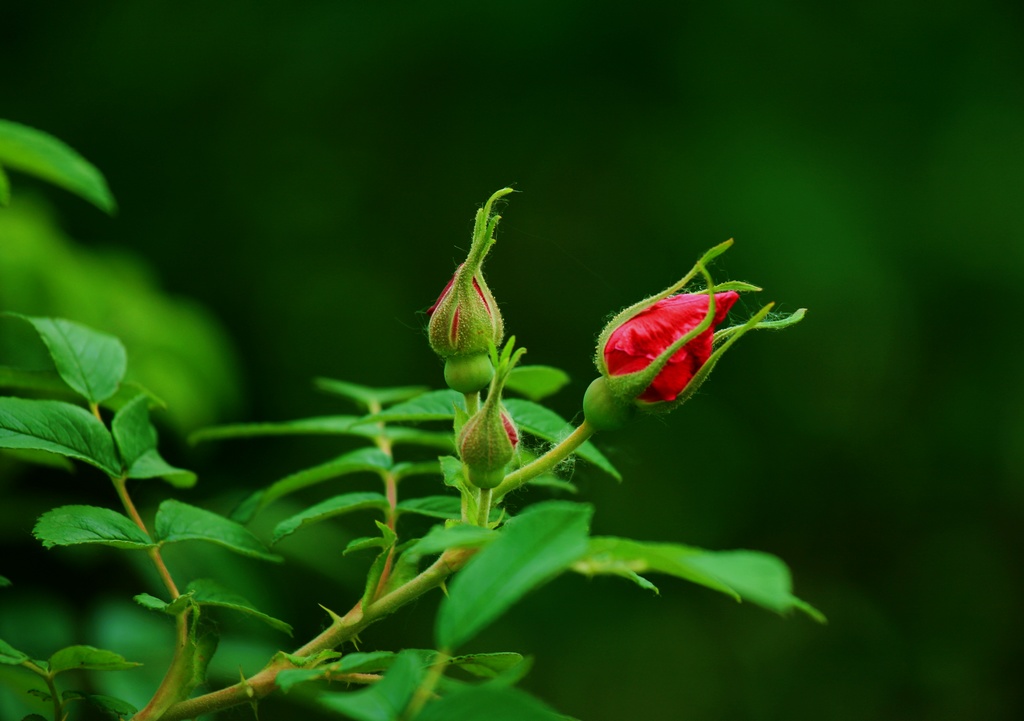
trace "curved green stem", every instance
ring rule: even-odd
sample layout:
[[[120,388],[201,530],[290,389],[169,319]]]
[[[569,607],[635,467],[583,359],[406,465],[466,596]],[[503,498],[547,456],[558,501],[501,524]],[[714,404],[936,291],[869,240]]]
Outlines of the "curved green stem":
[[[510,492],[520,487],[530,480],[553,469],[593,435],[597,431],[585,421],[562,441],[543,455],[508,475],[504,479],[493,491],[493,499],[495,503]]]
[[[296,651],[293,656],[309,657],[325,650],[332,649],[353,638],[365,628],[440,585],[450,575],[461,568],[475,554],[475,549],[454,549],[445,552],[429,567],[408,582],[376,600],[365,609],[358,603],[343,617],[334,616],[330,627]],[[275,679],[280,671],[298,667],[286,655],[278,655],[259,672],[251,677],[226,688],[174,704],[163,715],[152,717],[161,721],[182,721],[264,697],[276,688]]]

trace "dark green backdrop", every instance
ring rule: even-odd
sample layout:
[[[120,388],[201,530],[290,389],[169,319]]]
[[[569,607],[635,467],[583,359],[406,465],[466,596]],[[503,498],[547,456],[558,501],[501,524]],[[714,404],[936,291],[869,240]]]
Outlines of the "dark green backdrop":
[[[1018,2],[705,3],[473,2],[105,2],[6,4],[0,11],[0,116],[47,130],[74,146],[104,171],[122,209],[113,221],[72,196],[15,175],[15,205],[41,193],[82,249],[140,256],[167,292],[206,305],[235,345],[246,405],[221,405],[222,420],[277,419],[348,410],[315,393],[309,380],[319,374],[373,384],[440,383],[440,367],[425,343],[422,318],[468,245],[473,211],[497,187],[515,185],[488,268],[488,280],[530,362],[563,366],[575,380],[554,405],[571,417],[591,376],[592,345],[605,315],[676,280],[705,248],[733,236],[737,242],[718,268],[762,286],[783,310],[809,307],[807,322],[780,335],[754,334],[731,351],[700,395],[672,416],[597,439],[627,476],[622,486],[582,467],[575,480],[597,508],[596,532],[776,552],[794,571],[797,592],[829,615],[830,625],[778,618],[678,582],[664,582],[660,598],[618,582],[567,577],[535,595],[477,642],[479,648],[537,654],[528,686],[565,713],[584,719],[890,720],[1019,719],[1024,712],[1019,681],[1024,428],[1020,325],[1013,302],[1024,272],[1024,14]],[[321,443],[280,442],[192,450],[178,442],[175,460],[201,472],[200,486],[190,497],[217,505],[336,450]],[[274,570],[263,601],[308,635],[323,621],[316,602],[343,610],[353,590],[310,571],[296,579]],[[117,600],[144,589],[130,573],[107,602],[66,601],[81,612],[65,643],[117,630]],[[430,601],[363,638],[369,646],[429,641]],[[25,540],[32,518],[7,518],[5,534],[22,557],[60,565],[61,552],[35,552]],[[28,603],[35,580],[11,573],[10,603]],[[92,578],[122,572],[111,561],[90,557]],[[4,486],[5,495],[40,487],[24,476]],[[307,597],[281,593],[282,580],[316,589]],[[150,508],[167,492],[140,490]],[[81,470],[72,490],[99,479]],[[98,482],[93,503],[114,503]],[[260,719],[288,718],[268,705]],[[252,458],[231,469],[234,451]],[[255,567],[237,569],[254,584]]]

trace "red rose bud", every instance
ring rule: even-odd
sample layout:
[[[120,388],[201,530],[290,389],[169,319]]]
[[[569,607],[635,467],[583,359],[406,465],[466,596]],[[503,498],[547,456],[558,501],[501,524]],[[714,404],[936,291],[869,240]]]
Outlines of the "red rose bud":
[[[486,402],[483,408],[466,422],[460,435],[459,444],[461,459],[468,469],[469,481],[478,488],[490,489],[498,486],[504,478],[506,466],[513,459],[518,441],[518,432],[508,413],[500,408],[500,403]]]
[[[709,295],[705,293],[691,293],[670,296],[655,303],[615,328],[603,348],[603,359],[607,374],[613,377],[637,373],[646,369],[679,340],[696,329],[704,322],[709,310]],[[663,366],[636,399],[646,403],[669,402],[675,400],[711,356],[715,326],[722,323],[739,296],[737,292],[714,293],[715,305],[711,323],[669,356]]]

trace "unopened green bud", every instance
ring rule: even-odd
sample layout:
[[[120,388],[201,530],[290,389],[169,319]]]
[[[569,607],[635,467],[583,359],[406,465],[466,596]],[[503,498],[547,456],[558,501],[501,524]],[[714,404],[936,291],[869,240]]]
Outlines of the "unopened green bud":
[[[470,482],[478,488],[493,488],[499,485],[504,477],[506,467],[513,459],[518,441],[518,432],[508,413],[501,409],[499,403],[485,403],[484,407],[464,424],[459,440],[460,454],[463,462],[468,468]]]
[[[487,352],[491,346],[500,346],[504,336],[503,320],[494,298],[483,277],[482,267],[486,254],[495,242],[494,235],[500,216],[491,212],[495,201],[513,191],[509,187],[496,192],[477,213],[474,226],[473,239],[466,261],[457,268],[454,275],[430,309],[429,338],[432,349],[445,360],[452,356],[471,356]]]

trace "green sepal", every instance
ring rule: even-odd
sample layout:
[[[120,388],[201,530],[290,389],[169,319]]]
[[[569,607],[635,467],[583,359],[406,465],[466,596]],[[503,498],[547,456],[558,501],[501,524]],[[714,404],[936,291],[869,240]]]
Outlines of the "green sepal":
[[[714,350],[708,359],[692,377],[685,387],[673,401],[653,404],[638,403],[638,408],[643,411],[666,412],[673,410],[688,400],[705,381],[726,351],[749,330],[756,328],[770,312],[775,303],[770,303],[762,308],[742,325]]]

